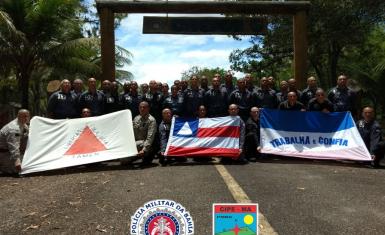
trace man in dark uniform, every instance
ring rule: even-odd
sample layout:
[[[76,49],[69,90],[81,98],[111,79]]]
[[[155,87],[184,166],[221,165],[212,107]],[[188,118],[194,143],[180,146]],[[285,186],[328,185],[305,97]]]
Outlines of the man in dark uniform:
[[[289,92],[295,92],[297,96],[298,99],[300,99],[302,95],[302,92],[301,91],[297,89],[297,84],[295,79],[293,78],[292,78],[288,80],[288,88]]]
[[[300,99],[302,103],[306,106],[308,105],[310,100],[314,98],[315,98],[316,93],[317,89],[317,81],[315,77],[313,76],[312,76],[307,79],[307,88],[302,91],[302,95]]]
[[[161,95],[158,91],[158,85],[156,81],[155,80],[151,80],[149,83],[149,92],[142,96],[142,100],[145,101],[147,101],[150,105],[150,114],[154,117],[158,124],[159,122],[160,124],[162,117],[161,118],[162,105]]]
[[[356,95],[354,91],[347,87],[347,76],[343,75],[340,75],[337,80],[337,86],[331,89],[328,95],[328,99],[334,104],[335,112],[349,111],[351,112],[353,117],[356,118],[357,116],[357,110]]]
[[[80,79],[75,79],[72,84],[72,86],[73,90],[71,92],[74,98],[75,97],[77,100],[79,97],[83,92],[83,81]]]
[[[181,89],[180,90],[181,94],[183,94],[188,88],[188,81],[186,80],[182,80],[180,84]]]
[[[251,93],[252,93],[258,89],[258,87],[254,86],[253,81],[254,83],[254,79],[251,74],[246,74],[244,78],[245,80],[247,90]]]
[[[261,155],[260,154],[261,147],[260,146],[260,132],[259,113],[259,109],[256,107],[252,107],[250,112],[250,116],[246,123],[246,131],[244,148],[245,150],[245,156],[247,160],[252,161],[256,161],[257,156]]]
[[[260,83],[261,88],[254,91],[253,94],[252,93],[254,105],[260,108],[266,108],[275,109],[278,105],[275,91],[270,88],[268,79],[266,77],[262,77],[264,78],[261,78]]]
[[[65,79],[61,81],[61,89],[51,95],[48,101],[47,111],[48,113],[48,117],[55,119],[75,118],[79,116],[78,113],[76,105],[77,104],[76,99],[76,95],[71,92],[71,84],[69,80]]]
[[[181,114],[183,102],[183,98],[182,96],[178,94],[178,88],[176,85],[172,85],[174,86],[171,86],[171,95],[167,97],[164,100],[162,106],[163,109],[168,108],[166,109],[170,109],[174,116],[175,115],[180,116]]]
[[[269,84],[269,88],[275,91],[276,92],[277,92],[275,80],[273,76],[269,76],[267,79]]]
[[[285,101],[286,100],[287,100],[288,89],[288,85],[287,81],[284,80],[280,82],[280,92],[279,92],[276,94],[277,98],[278,105],[279,104]]]
[[[382,138],[382,132],[380,124],[375,120],[375,115],[373,107],[364,107],[362,114],[362,119],[357,122],[357,127],[360,134],[367,148],[372,156],[373,160],[372,164],[375,168],[380,166],[380,161],[384,158],[385,150],[385,143]]]
[[[142,98],[138,93],[138,86],[137,82],[133,81],[131,82],[126,82],[124,85],[124,93],[121,94],[119,99],[120,101],[120,105],[122,109],[128,109],[131,111],[132,115],[132,119],[134,119],[138,114],[139,116],[139,105],[142,100]]]
[[[321,111],[326,113],[333,112],[334,110],[334,106],[326,97],[324,90],[320,88],[318,88],[315,94],[315,98],[311,99],[308,105],[308,111]]]
[[[204,92],[204,93],[208,91],[209,89],[210,91],[210,89],[208,85],[208,80],[206,76],[204,74],[202,77],[201,75],[200,83],[200,87]]]
[[[114,96],[112,95],[111,91],[112,87],[112,83],[108,80],[104,80],[102,83],[102,93],[104,94],[105,98],[105,114],[111,113],[117,111],[118,109],[118,99]]]
[[[246,88],[246,86],[245,79],[238,79],[237,84],[238,88],[231,93],[229,97],[229,104],[236,104],[238,107],[239,111],[239,115],[245,123],[247,121],[252,103],[252,95]]]
[[[296,92],[292,92],[294,91],[288,93],[288,99],[280,104],[278,108],[278,109],[282,110],[291,111],[306,111],[305,106],[301,103],[297,101],[297,96]]]
[[[141,83],[141,96],[143,97],[147,94],[149,89],[149,85],[147,83],[143,83],[142,85]]]
[[[228,96],[236,89],[233,83],[233,77],[231,73],[229,72],[225,74],[225,79],[224,84],[221,85],[221,90],[226,92]],[[221,75],[217,74],[219,76],[215,76],[213,77],[218,77],[220,81],[220,76]]]
[[[217,117],[226,116],[227,114],[227,109],[228,105],[227,102],[227,98],[228,96],[226,91],[220,89],[220,81],[218,77],[214,77],[212,80],[212,88],[208,91],[205,93],[204,100],[204,104],[207,109],[207,113],[208,117]]]
[[[87,108],[91,110],[93,116],[97,116],[105,114],[104,113],[104,104],[105,98],[104,94],[100,91],[96,89],[96,79],[94,78],[89,78],[88,81],[88,91],[84,92],[79,98],[79,109],[80,107],[79,113],[80,115],[82,108]]]
[[[181,114],[185,117],[197,117],[197,115],[198,107],[203,104],[203,99],[204,95],[203,90],[200,89],[198,85],[199,83],[198,77],[194,75],[194,76],[191,77],[190,82],[190,88],[186,89],[183,94],[183,114]]]

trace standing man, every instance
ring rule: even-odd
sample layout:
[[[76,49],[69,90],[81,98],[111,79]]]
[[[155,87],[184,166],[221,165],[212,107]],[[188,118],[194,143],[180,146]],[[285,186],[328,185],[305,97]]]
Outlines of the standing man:
[[[293,78],[292,78],[288,80],[288,88],[289,92],[295,92],[297,96],[298,99],[300,99],[302,95],[301,90],[300,92],[297,88],[297,84],[295,79]]]
[[[78,117],[77,105],[76,98],[75,94],[71,92],[71,84],[69,80],[65,79],[61,81],[60,90],[56,92],[51,95],[48,101],[47,109],[48,117],[54,119],[61,119],[74,118]]]
[[[278,105],[279,104],[285,101],[286,100],[287,100],[288,89],[288,85],[287,81],[284,80],[280,82],[280,92],[279,92],[276,94],[277,98]]]
[[[21,171],[21,163],[22,159],[26,146],[26,140],[28,136],[29,125],[30,115],[29,111],[25,109],[18,110],[17,118],[12,121],[3,127],[0,131],[0,172],[9,174],[18,173]]]
[[[245,80],[247,90],[251,93],[254,93],[252,92],[256,91],[257,87],[255,87],[253,83],[254,81],[254,79],[251,74],[246,74],[244,78]]]
[[[161,118],[162,105],[161,95],[158,91],[158,85],[156,81],[155,80],[151,80],[149,83],[149,92],[143,96],[142,95],[142,100],[148,102],[150,106],[150,114],[154,117],[158,124],[159,122],[160,124],[162,117]]]
[[[228,96],[235,90],[235,87],[233,83],[233,77],[230,71],[225,74],[225,79],[224,84],[221,85],[221,90],[225,91],[226,92]],[[220,80],[221,79],[219,74],[217,74],[213,77],[216,77]]]
[[[105,100],[105,105],[104,103],[105,109],[105,114],[111,113],[117,111],[118,109],[118,99],[115,99],[117,98],[113,96],[111,91],[112,89],[112,83],[108,80],[104,80],[102,83],[102,93],[104,94]]]
[[[308,105],[310,100],[314,98],[315,98],[316,93],[317,89],[317,81],[315,77],[313,76],[312,76],[307,79],[307,88],[302,91],[301,102],[306,106]]]
[[[142,166],[148,165],[152,163],[154,157],[153,144],[156,132],[157,132],[157,127],[156,122],[154,117],[150,115],[150,107],[147,101],[142,101],[139,105],[139,115],[134,118],[133,122],[133,126],[136,143],[138,153],[137,157],[142,158]]]
[[[134,119],[138,114],[139,116],[139,104],[142,100],[142,98],[138,93],[138,86],[137,82],[133,81],[131,82],[126,82],[124,85],[124,93],[120,95],[120,107],[123,109],[128,109],[131,111],[132,115],[132,119]]]
[[[281,110],[292,111],[306,111],[305,106],[301,103],[297,101],[297,96],[296,92],[289,92],[288,95],[288,99],[280,104],[278,108]]]
[[[333,104],[336,112],[349,111],[351,112],[353,117],[356,118],[357,116],[357,107],[356,96],[355,92],[351,89],[347,87],[347,82],[348,78],[344,75],[340,75],[337,80],[337,86],[331,89],[328,95],[328,98]]]
[[[252,107],[250,113],[250,117],[247,121],[246,124],[245,147],[244,145],[246,159],[250,161],[256,161],[257,156],[260,156],[260,149],[261,151],[260,142],[260,130],[259,113],[259,109],[256,107]]]
[[[79,109],[80,107],[79,114],[83,108],[87,108],[91,110],[93,116],[99,116],[104,114],[105,108],[105,98],[104,94],[100,91],[96,89],[96,79],[94,78],[89,78],[88,81],[88,91],[84,92],[79,98]]]
[[[372,164],[375,168],[380,166],[380,161],[384,158],[385,150],[385,143],[382,138],[382,132],[380,124],[375,120],[375,113],[373,107],[364,107],[362,114],[362,119],[357,122],[357,127],[360,134],[367,148],[372,156],[373,160]]]
[[[75,79],[72,86],[73,90],[71,92],[74,98],[75,97],[77,100],[78,98],[83,92],[83,81],[80,79]]]
[[[308,105],[308,111],[319,111],[327,113],[332,112],[334,112],[334,107],[333,105],[326,97],[324,90],[320,88],[318,88],[315,94],[315,98],[311,99]]]
[[[204,95],[203,90],[200,89],[198,85],[199,83],[198,77],[194,75],[194,76],[191,77],[190,82],[190,88],[186,89],[183,94],[183,114],[181,114],[185,117],[197,117],[197,115],[198,107],[203,104],[203,99]]]
[[[178,94],[178,88],[176,85],[172,85],[171,88],[171,95],[164,99],[162,106],[163,109],[168,108],[166,109],[170,109],[174,116],[175,115],[180,116],[182,111],[183,102],[183,98],[182,96]]]
[[[208,117],[217,117],[226,116],[227,114],[227,110],[226,110],[228,106],[227,102],[227,98],[228,96],[226,91],[220,89],[220,81],[218,77],[214,77],[212,80],[212,88],[208,91],[205,93],[204,100],[204,105],[207,109],[207,113]]]
[[[252,95],[253,97],[253,101],[255,105],[256,106],[260,108],[266,108],[275,109],[278,105],[275,91],[270,88],[268,79],[266,77],[262,77],[264,78],[261,78],[260,83],[261,88],[254,91]]]
[[[245,79],[238,79],[237,84],[238,88],[231,93],[229,97],[229,103],[232,104],[236,104],[239,111],[239,115],[244,122],[246,122],[249,116],[250,109],[252,104],[252,94],[246,88],[246,86]]]
[[[267,79],[269,84],[269,88],[275,91],[276,92],[277,92],[275,80],[273,76],[269,76]]]
[[[209,86],[208,85],[208,80],[206,76],[204,74],[202,77],[201,75],[200,83],[200,87],[203,91],[205,93],[209,90],[210,90]]]

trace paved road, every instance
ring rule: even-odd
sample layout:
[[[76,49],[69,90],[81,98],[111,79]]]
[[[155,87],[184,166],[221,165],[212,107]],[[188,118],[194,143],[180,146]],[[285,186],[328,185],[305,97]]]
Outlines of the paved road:
[[[113,162],[103,167],[80,167],[22,178],[0,177],[0,234],[128,234],[130,217],[145,202],[156,199],[169,199],[179,202],[189,210],[195,222],[195,234],[200,235],[211,234],[211,213],[212,203],[235,201],[226,184],[213,163],[207,164],[198,164],[191,162],[165,167],[152,167],[144,169],[124,168]],[[385,234],[384,222],[385,218],[385,169],[376,170],[349,163],[319,162],[300,160],[285,160],[281,159],[254,163],[247,165],[225,165],[227,169],[253,202],[259,203],[261,211],[279,234]]]

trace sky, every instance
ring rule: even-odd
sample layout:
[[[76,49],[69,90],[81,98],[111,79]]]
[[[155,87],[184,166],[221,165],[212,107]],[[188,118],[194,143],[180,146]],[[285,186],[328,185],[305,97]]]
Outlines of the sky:
[[[228,70],[230,69],[229,56],[234,49],[244,49],[251,46],[246,37],[240,41],[235,40],[225,35],[172,35],[150,34],[142,34],[143,14],[130,14],[127,18],[123,19],[120,26],[115,31],[116,44],[128,50],[133,54],[132,65],[124,68],[134,74],[134,78],[139,84],[153,80],[164,82],[171,84],[175,80],[181,78],[181,73],[187,70],[193,66],[213,68],[219,67]],[[240,73],[234,73],[237,78],[244,75]],[[161,15],[151,14],[151,16],[166,16],[165,14]],[[150,13],[145,15],[150,16]]]

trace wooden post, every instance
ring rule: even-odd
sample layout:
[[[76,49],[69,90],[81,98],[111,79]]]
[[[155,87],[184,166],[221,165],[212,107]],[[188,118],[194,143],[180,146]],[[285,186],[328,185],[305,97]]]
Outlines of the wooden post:
[[[101,42],[102,76],[102,80],[106,80],[115,81],[115,45],[114,22],[114,13],[111,9],[107,8],[101,8],[99,13],[100,15],[100,24]]]
[[[293,17],[293,33],[294,55],[294,77],[296,80],[299,88],[303,89],[306,85],[307,67],[307,51],[308,47],[307,42],[307,36],[306,11],[301,11],[296,13]]]

